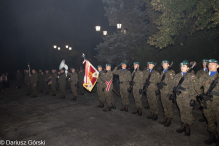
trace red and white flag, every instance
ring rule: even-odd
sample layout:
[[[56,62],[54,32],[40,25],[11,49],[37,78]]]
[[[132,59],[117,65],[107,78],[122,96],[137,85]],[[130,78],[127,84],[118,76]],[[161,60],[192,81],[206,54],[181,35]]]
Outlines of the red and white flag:
[[[97,81],[99,74],[99,73],[96,69],[88,60],[84,60],[83,64],[86,63],[85,66],[85,74],[83,83],[83,87],[87,89],[87,90],[91,92]]]

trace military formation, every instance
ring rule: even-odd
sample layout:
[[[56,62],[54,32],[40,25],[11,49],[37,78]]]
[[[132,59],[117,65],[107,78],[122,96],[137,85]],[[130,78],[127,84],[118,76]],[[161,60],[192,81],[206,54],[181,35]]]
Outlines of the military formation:
[[[173,106],[176,102],[180,113],[180,125],[176,132],[185,134],[185,136],[190,136],[191,132],[191,127],[194,121],[193,115],[192,113],[197,100],[199,101],[204,116],[198,121],[203,122],[207,121],[207,129],[209,133],[209,138],[203,142],[209,145],[215,143],[219,146],[219,74],[217,70],[219,67],[219,62],[214,59],[203,59],[202,64],[204,68],[200,70],[195,74],[193,68],[196,64],[196,62],[190,62],[187,60],[182,61],[179,65],[181,72],[177,73],[171,68],[173,63],[166,60],[164,60],[160,63],[163,68],[161,73],[155,70],[156,62],[147,62],[145,70],[141,71],[139,62],[134,62],[132,74],[127,68],[127,62],[122,62],[111,71],[111,64],[106,64],[104,69],[100,64],[98,67],[99,76],[96,83],[96,86],[99,103],[98,108],[104,108],[105,106],[104,112],[109,112],[113,109],[116,109],[115,100],[112,92],[114,92],[121,97],[121,106],[120,111],[129,112],[129,96],[132,92],[135,102],[135,107],[131,113],[141,116],[143,107],[142,100],[142,95],[146,94],[150,114],[145,117],[154,121],[158,120],[159,110],[159,101],[161,101],[164,112],[163,119],[158,122],[168,128],[171,124],[171,121],[173,117]],[[84,95],[83,81],[84,77],[84,72],[81,68],[80,71],[76,72],[75,68],[71,68],[69,73],[64,69],[57,71],[53,68],[51,75],[47,69],[44,73],[41,69],[37,74],[34,68],[31,73],[27,70],[25,70],[24,82],[26,83],[26,87],[27,95],[31,95],[33,98],[37,97],[37,92],[44,92],[44,94],[49,94],[49,85],[51,85],[51,96],[56,96],[57,87],[61,93],[61,98],[64,99],[66,95],[66,83],[69,82],[71,91],[73,95],[72,101],[77,101],[78,93]],[[119,75],[119,93],[113,89],[113,75]],[[17,87],[21,87],[20,82],[22,77],[19,73],[16,75]]]

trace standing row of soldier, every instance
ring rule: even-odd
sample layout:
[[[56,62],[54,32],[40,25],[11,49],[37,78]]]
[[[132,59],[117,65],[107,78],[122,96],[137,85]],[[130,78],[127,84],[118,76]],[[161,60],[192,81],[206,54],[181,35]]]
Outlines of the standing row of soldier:
[[[37,74],[35,69],[30,70],[33,72],[29,74],[29,70],[25,70],[24,79],[24,81],[26,85],[27,90],[27,94],[25,95],[30,95],[34,98],[37,97],[37,92],[44,92],[44,94],[49,94],[49,85],[51,85],[51,94],[52,96],[56,96],[56,91],[59,86],[59,88],[61,93],[61,97],[60,98],[64,99],[66,95],[65,92],[66,86],[66,82],[68,82],[68,80],[71,84],[71,90],[73,94],[73,100],[76,100],[77,98],[77,89],[79,88],[79,91],[83,96],[84,92],[83,83],[84,73],[82,69],[77,73],[76,73],[74,68],[71,68],[71,74],[69,71],[66,75],[65,70],[66,69],[63,69],[57,72],[56,69],[52,69],[52,74],[49,73],[49,70],[45,70],[45,74],[40,68],[38,73]],[[20,81],[19,84],[20,86]],[[78,85],[79,82],[79,86]]]
[[[119,110],[128,112],[129,100],[129,92],[132,90],[135,102],[135,110],[131,113],[135,114],[142,115],[142,94],[145,90],[151,114],[145,118],[147,118],[156,121],[158,117],[159,108],[158,103],[158,94],[161,94],[161,101],[164,111],[164,119],[158,122],[168,128],[171,124],[171,120],[173,117],[173,102],[176,102],[180,112],[181,125],[179,129],[176,130],[177,133],[185,132],[185,136],[190,136],[191,131],[190,127],[192,126],[194,119],[192,113],[192,111],[195,105],[196,97],[200,98],[201,105],[205,107],[203,111],[208,123],[208,130],[210,134],[210,138],[204,141],[207,144],[211,144],[215,142],[219,145],[219,80],[219,74],[217,71],[219,64],[217,60],[213,59],[208,60],[206,59],[202,60],[203,66],[203,70],[198,71],[196,75],[192,69],[194,67],[195,63],[190,64],[187,59],[179,64],[181,72],[177,74],[171,68],[171,64],[166,60],[162,61],[163,71],[160,73],[154,70],[155,62],[147,62],[147,69],[143,71],[139,70],[139,62],[134,62],[134,70],[131,74],[126,68],[127,66],[125,62],[124,62],[119,65],[111,72],[111,64],[106,64],[106,72],[102,72],[102,66],[98,65],[99,76],[97,83],[97,90],[100,104],[97,107],[103,108],[106,100],[107,106],[103,111],[111,111],[112,108],[115,108],[115,100],[113,97],[113,83],[112,85],[113,74],[119,75],[120,83],[120,93],[122,101],[122,108]],[[122,70],[117,70],[120,65],[122,65]],[[215,139],[217,134],[218,140]]]

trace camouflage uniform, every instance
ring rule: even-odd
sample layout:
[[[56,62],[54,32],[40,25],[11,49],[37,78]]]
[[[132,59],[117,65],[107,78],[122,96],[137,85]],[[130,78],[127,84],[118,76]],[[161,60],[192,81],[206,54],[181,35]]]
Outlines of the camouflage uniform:
[[[72,94],[73,92],[73,97],[76,98],[77,96],[77,90],[78,76],[76,72],[74,73],[69,73],[66,75],[70,76],[71,88]]]
[[[47,94],[49,93],[49,87],[47,82],[50,76],[49,72],[48,74],[46,73],[45,73],[43,78],[44,80],[44,93]]]
[[[196,76],[192,73],[187,73],[187,74],[184,79],[183,84],[182,82],[181,87],[185,88],[185,91],[181,90],[180,89],[181,93],[182,94],[176,95],[177,106],[178,105],[180,112],[181,122],[185,124],[187,124],[191,126],[193,123],[194,118],[193,117],[192,113],[193,107],[189,105],[191,100],[195,100],[196,98],[197,93],[195,89],[196,89],[197,85],[197,80]],[[178,84],[183,75],[182,74],[181,72],[177,74],[176,75],[173,81],[172,86],[171,88],[176,87]]]
[[[147,78],[150,73],[151,72],[147,69],[144,69],[143,72],[143,82],[145,82]],[[144,90],[146,97],[146,102],[148,103],[147,95],[146,91],[147,93],[146,89],[144,89],[145,91]],[[148,105],[144,108],[148,109],[150,107]]]
[[[204,109],[204,114],[207,119],[208,123],[208,131],[212,133],[216,133],[216,131],[219,135],[219,96],[215,95],[213,95],[213,100],[211,103],[209,100],[207,101],[206,102],[207,109]],[[215,80],[216,77],[219,77],[219,73],[216,73],[216,74],[210,77],[210,76],[206,74],[200,77],[198,83],[199,87],[203,86],[204,88],[204,92],[205,94],[208,90],[213,80]],[[219,94],[219,80],[215,88],[212,90]],[[217,124],[217,125],[215,124],[216,122]],[[199,93],[201,93],[200,91]]]
[[[25,73],[24,82],[26,84],[27,94],[28,95],[32,94],[31,93],[30,79],[29,73]]]
[[[83,80],[84,82],[84,72],[82,72],[80,71],[78,75],[79,78],[78,78],[79,92],[79,93],[83,95],[84,93]]]
[[[37,73],[35,73],[31,75],[30,84],[31,82],[32,93],[32,97],[37,97],[37,77],[38,77]],[[36,86],[34,86],[35,83]]]
[[[38,73],[38,86],[37,84],[38,90],[39,92],[43,92],[44,86],[44,75],[40,73]]]
[[[105,101],[105,97],[103,89],[105,87],[105,83],[103,81],[100,77],[100,75],[101,77],[103,72],[101,72],[103,71],[99,72],[99,76],[96,83],[97,88],[97,92],[100,104],[100,105],[104,105]]]
[[[167,70],[165,73],[165,80],[164,78],[163,83],[168,84],[166,85],[167,86],[163,85],[163,89],[160,90],[161,96],[161,101],[163,106],[164,112],[165,117],[171,118],[172,120],[173,116],[173,104],[171,100],[169,100],[168,94],[172,94],[172,90],[171,85],[173,80],[175,76],[175,71],[173,70]],[[162,78],[164,74],[164,72],[161,72],[160,80],[161,79],[163,79]],[[161,81],[161,80],[159,81],[160,83]]]
[[[21,81],[23,77],[21,73],[19,72],[20,73],[16,73],[16,79],[17,87],[20,88],[21,86]]]
[[[51,85],[52,95],[55,95],[56,93],[57,77],[57,75],[58,74],[54,73],[51,75],[51,79],[52,83]]]
[[[149,81],[151,82],[147,88],[147,96],[148,102],[150,109],[151,114],[158,115],[159,110],[158,101],[158,97],[155,93],[156,90],[158,90],[157,84],[160,80],[160,76],[159,72],[155,71],[157,70],[152,70],[150,79]],[[148,78],[147,76],[146,80]]]
[[[197,79],[198,79],[202,76],[208,74],[208,70],[204,71],[204,69],[199,70],[196,74]]]
[[[58,81],[61,94],[61,98],[65,98],[65,94],[66,96],[65,92],[66,80],[66,74],[65,73],[61,73],[59,76],[59,77]]]
[[[142,92],[140,95],[139,91],[142,90],[143,90],[143,72],[141,70],[137,70],[135,73],[134,80],[133,78],[134,83],[133,88],[133,93],[135,102],[135,106],[138,110],[140,108],[141,110],[143,106],[142,105],[142,98],[141,100],[142,96]],[[135,72],[132,72],[132,77],[134,73]]]
[[[113,90],[112,92],[113,87],[113,83],[111,83],[109,90],[110,91],[105,91],[107,90],[107,86],[105,82],[103,85],[105,98],[106,98],[107,106],[108,107],[112,108],[110,107],[115,106],[115,99],[113,97]],[[100,77],[102,80],[106,82],[106,81],[109,82],[110,82],[111,78],[113,81],[113,75],[112,71],[108,71],[106,72],[102,72],[101,76]]]
[[[124,71],[122,70],[116,70],[118,69],[116,66],[115,69],[111,72],[114,74],[119,75],[120,85],[120,93],[122,101],[122,105],[124,106],[128,106],[129,104],[129,100],[128,95],[129,97],[129,92],[127,90],[129,87],[129,83],[131,80],[131,74],[129,70],[125,69]]]

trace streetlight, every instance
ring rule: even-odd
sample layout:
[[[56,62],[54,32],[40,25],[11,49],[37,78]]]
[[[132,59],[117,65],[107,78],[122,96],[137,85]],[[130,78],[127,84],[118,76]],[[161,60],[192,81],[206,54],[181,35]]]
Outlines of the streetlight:
[[[60,47],[58,47],[58,50],[60,50]]]
[[[120,23],[117,24],[117,29],[121,29],[122,24]]]
[[[53,46],[55,50],[57,47],[56,45]]]
[[[68,48],[70,46],[67,45],[64,47]]]
[[[103,35],[107,35],[107,31],[103,31]]]
[[[94,27],[96,28],[96,31],[100,31],[101,27],[99,26]]]
[[[69,50],[72,50],[72,47],[69,47]]]

